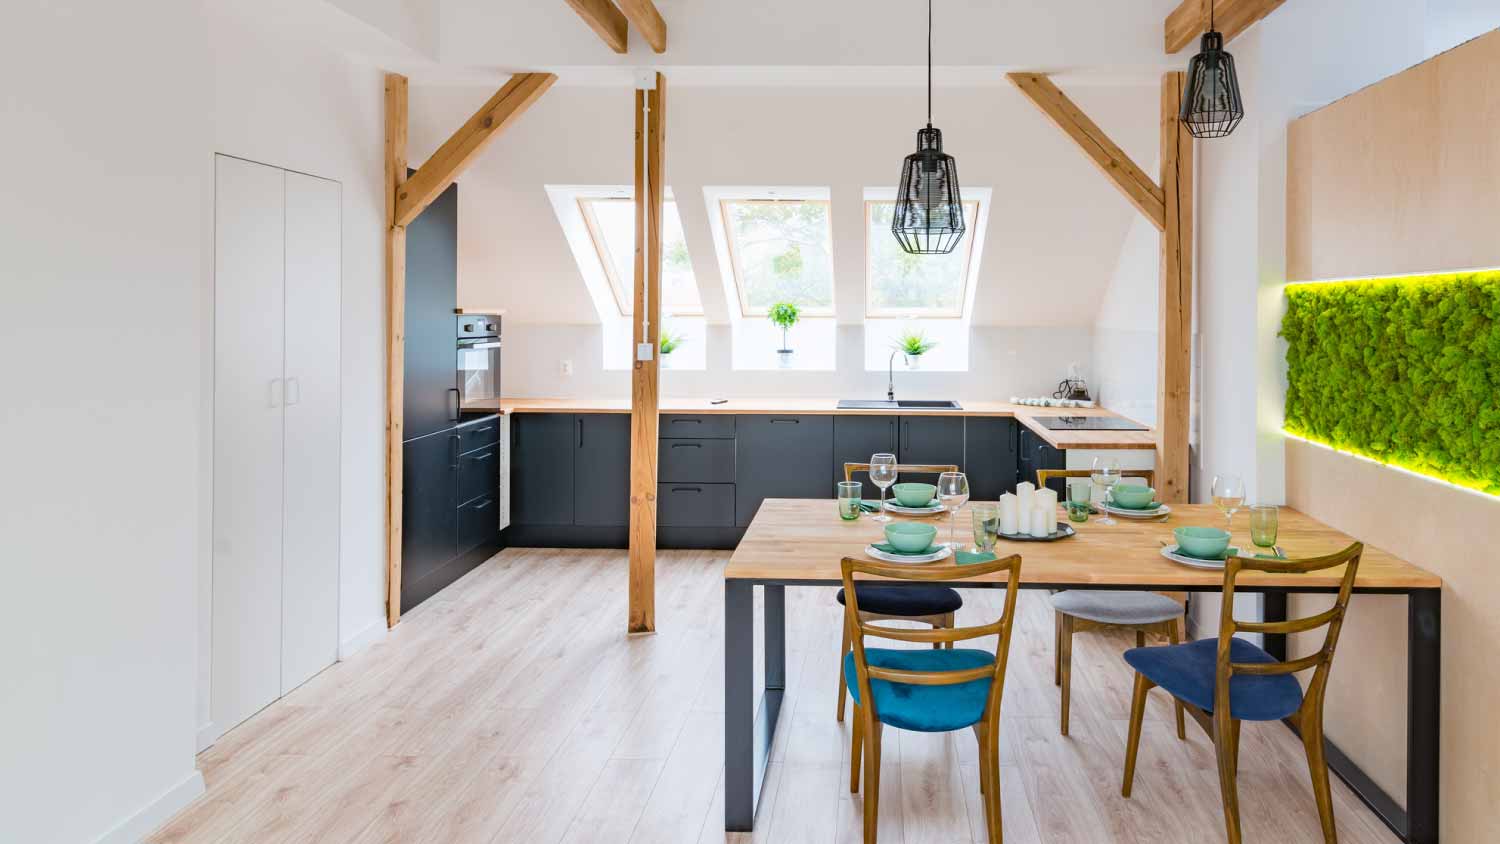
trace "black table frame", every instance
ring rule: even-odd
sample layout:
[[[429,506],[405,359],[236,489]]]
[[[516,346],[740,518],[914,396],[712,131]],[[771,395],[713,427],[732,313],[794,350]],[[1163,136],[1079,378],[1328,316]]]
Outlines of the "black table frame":
[[[838,579],[725,578],[725,830],[750,831],[753,827],[787,683],[786,664],[785,586],[840,586]],[[1355,588],[1354,593],[1400,595],[1407,597],[1407,791],[1404,809],[1332,742],[1325,743],[1329,768],[1406,844],[1437,844],[1439,833],[1441,588]],[[1237,584],[1236,592],[1265,593],[1265,621],[1286,620],[1288,594],[1334,593],[1336,588],[1257,587]],[[754,588],[764,589],[764,688],[754,689]],[[1087,584],[1088,589],[1217,593],[1220,587],[1134,583],[1113,585]],[[1281,660],[1286,658],[1286,636],[1266,635],[1266,649]],[[956,588],[1004,588],[1004,582],[959,581],[945,584]],[[1080,589],[1083,585],[1027,582],[1022,589]]]

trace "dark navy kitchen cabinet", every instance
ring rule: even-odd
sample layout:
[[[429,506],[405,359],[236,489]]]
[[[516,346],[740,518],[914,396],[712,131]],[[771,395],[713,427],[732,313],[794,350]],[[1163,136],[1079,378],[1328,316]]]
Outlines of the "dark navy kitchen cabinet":
[[[969,417],[966,421],[964,470],[968,476],[972,501],[996,501],[1002,493],[1013,492],[1017,481],[1019,444],[1017,439],[1018,423],[1011,417]]]
[[[965,418],[960,416],[904,416],[899,418],[899,445],[897,454],[899,462],[905,464],[922,464],[955,465],[962,470],[965,464]],[[913,475],[899,479],[928,483],[936,483],[937,475]]]
[[[851,416],[833,417],[833,455],[832,480],[836,483],[845,479],[843,464],[847,462],[867,463],[873,454],[880,453],[898,454],[898,428],[899,418],[895,416]],[[863,495],[867,498],[878,497],[878,491],[870,481],[867,473],[860,472],[854,475],[852,479],[864,483]],[[831,490],[826,496],[833,497]]]
[[[511,515],[513,525],[572,525],[574,521],[574,460],[577,449],[577,427],[574,414],[518,413],[511,416]],[[628,489],[623,497],[628,501]]]
[[[459,420],[455,328],[458,204],[456,184],[447,189],[406,227],[406,283],[404,337],[403,439],[413,439],[455,426]]]
[[[568,483],[572,486],[572,523],[576,525],[627,526],[629,518],[630,472],[630,414],[578,414],[572,418],[577,437]]]
[[[1036,470],[1041,469],[1062,469],[1066,467],[1066,459],[1063,451],[1048,444],[1032,431],[1022,426],[1019,432],[1019,480],[1036,483]],[[1060,500],[1067,500],[1065,484],[1063,479],[1055,479],[1048,486],[1058,492]]]
[[[835,417],[818,415],[744,415],[737,418],[736,460],[736,499],[734,525],[747,527],[765,498],[833,498],[836,488],[830,481],[826,470],[834,454]],[[840,464],[838,480],[842,480],[842,468]]]

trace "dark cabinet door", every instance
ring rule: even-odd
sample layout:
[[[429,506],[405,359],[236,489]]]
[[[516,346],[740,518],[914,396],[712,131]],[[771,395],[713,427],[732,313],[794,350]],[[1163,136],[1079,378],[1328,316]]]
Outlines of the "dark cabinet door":
[[[904,464],[949,464],[963,467],[965,450],[965,421],[964,417],[944,416],[903,416],[900,420],[898,461]],[[915,481],[935,484],[937,475],[916,475],[908,478],[904,472],[901,481]]]
[[[414,439],[452,426],[458,420],[456,358],[456,325],[454,313],[456,302],[457,226],[458,218],[457,185],[448,188],[406,228],[406,270],[403,439]]]
[[[964,470],[968,476],[972,499],[986,501],[997,500],[1002,493],[1013,492],[1017,482],[1018,460],[1017,424],[1014,419],[1002,417],[968,417],[966,421]]]
[[[573,524],[613,526],[627,525],[629,516],[630,472],[630,414],[579,414],[574,417],[576,450],[572,467],[573,511]]]
[[[1049,445],[1033,432],[1023,426],[1020,430],[1019,434],[1021,465],[1019,475],[1020,480],[1036,483],[1038,469],[1062,469],[1066,467],[1066,459],[1063,451]],[[1055,479],[1048,486],[1058,492],[1060,500],[1066,500],[1066,485],[1064,479]]]
[[[826,471],[833,457],[835,417],[802,415],[746,415],[737,417],[735,511],[734,524],[740,527],[748,526],[765,498],[831,498],[835,489]],[[842,465],[839,470],[842,481]]]
[[[833,424],[833,483],[844,481],[844,462],[868,463],[873,454],[880,453],[898,454],[898,418],[894,416],[835,416]],[[851,478],[864,484],[863,494],[867,498],[878,497],[878,491],[870,481],[867,473],[860,472]]]
[[[574,463],[577,439],[575,417],[571,414],[542,414],[518,413],[511,418],[511,482],[512,522],[522,525],[572,525],[574,517]]]
[[[406,442],[403,446],[402,566],[404,584],[415,583],[457,555],[458,531],[457,514],[458,434],[451,429]]]

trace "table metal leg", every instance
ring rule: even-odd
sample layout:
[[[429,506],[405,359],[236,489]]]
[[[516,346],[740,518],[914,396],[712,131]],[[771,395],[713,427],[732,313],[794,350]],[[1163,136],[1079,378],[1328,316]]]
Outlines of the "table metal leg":
[[[1408,594],[1408,669],[1407,790],[1406,810],[1408,823],[1407,840],[1410,844],[1436,844],[1439,833],[1439,817],[1441,650],[1441,589],[1423,589]]]
[[[748,581],[725,580],[725,830],[730,831],[752,831],[786,683],[784,586],[766,586],[764,615],[765,689],[759,692],[754,687],[754,584]]]

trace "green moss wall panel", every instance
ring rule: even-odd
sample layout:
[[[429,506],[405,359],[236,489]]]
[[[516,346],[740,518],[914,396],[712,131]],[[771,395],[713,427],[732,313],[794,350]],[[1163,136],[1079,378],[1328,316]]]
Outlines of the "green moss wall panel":
[[[1287,309],[1280,333],[1287,342],[1288,381],[1285,428],[1291,433],[1492,494],[1500,494],[1500,271],[1289,285]]]

